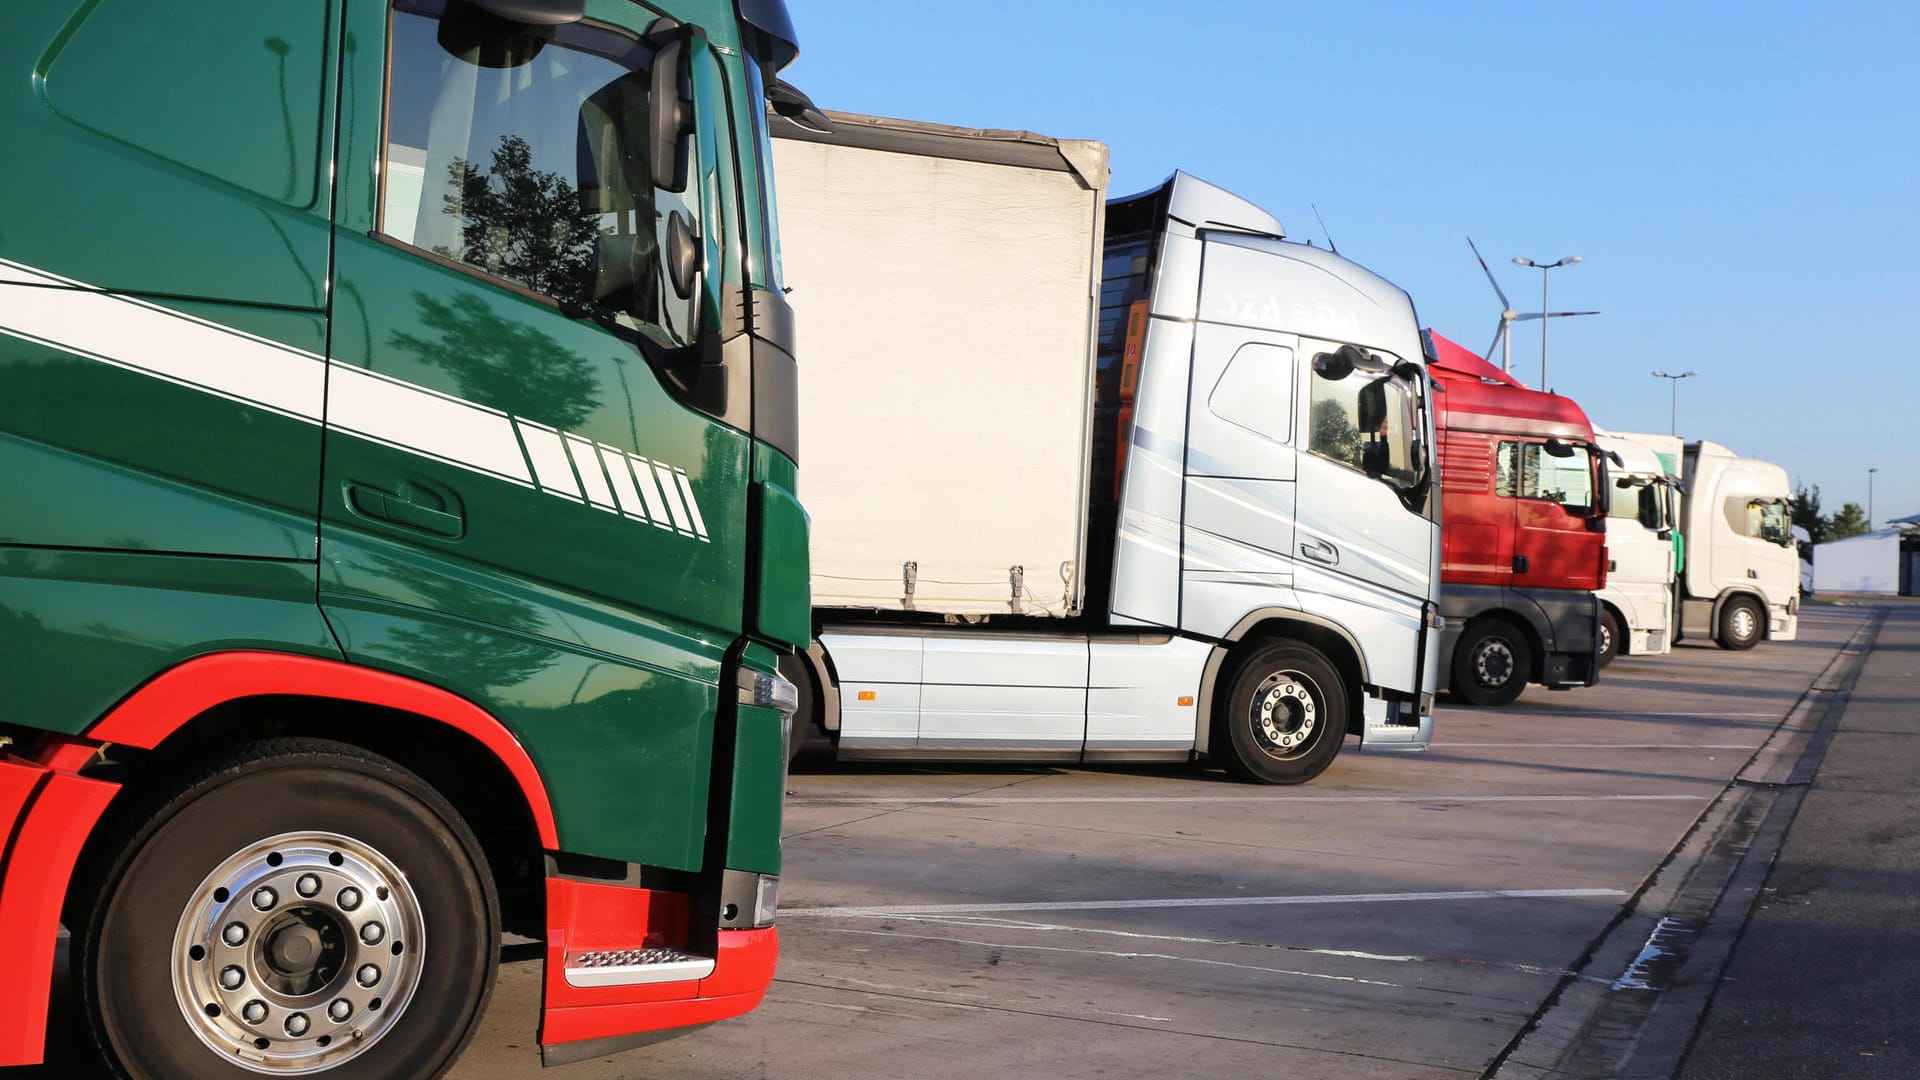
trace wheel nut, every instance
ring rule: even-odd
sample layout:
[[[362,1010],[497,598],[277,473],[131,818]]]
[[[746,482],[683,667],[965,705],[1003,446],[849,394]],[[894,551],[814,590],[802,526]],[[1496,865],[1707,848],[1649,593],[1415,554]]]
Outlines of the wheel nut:
[[[242,1016],[245,1021],[251,1024],[259,1024],[267,1018],[268,1012],[268,1006],[262,1001],[256,999],[248,1002],[242,1007]]]
[[[229,966],[222,969],[219,975],[220,986],[229,991],[238,989],[244,982],[245,978],[243,971],[238,966]]]
[[[352,1014],[352,1004],[345,999],[337,999],[328,1007],[328,1016],[337,1023],[344,1023]]]
[[[300,876],[296,884],[296,888],[301,897],[310,898],[316,895],[322,886],[318,877],[310,874]]]
[[[272,888],[260,888],[252,895],[252,902],[256,909],[264,912],[273,908],[277,902],[277,894]]]
[[[247,928],[241,923],[231,923],[223,930],[222,939],[227,945],[235,947],[243,945],[247,939],[248,933]]]
[[[360,934],[362,942],[370,946],[378,944],[384,936],[384,929],[379,922],[370,922],[363,927]]]
[[[356,889],[349,886],[340,890],[337,897],[337,903],[342,910],[352,912],[361,904],[361,893]]]
[[[375,964],[367,964],[360,967],[356,973],[356,980],[364,987],[372,987],[380,980],[381,972]]]
[[[296,1038],[304,1036],[309,1029],[310,1023],[307,1017],[301,1013],[294,1013],[289,1016],[285,1022],[284,1028],[288,1035]]]

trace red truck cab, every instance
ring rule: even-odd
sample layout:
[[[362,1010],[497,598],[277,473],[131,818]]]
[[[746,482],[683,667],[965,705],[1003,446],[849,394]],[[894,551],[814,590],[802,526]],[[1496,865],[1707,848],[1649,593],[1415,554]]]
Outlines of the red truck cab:
[[[1605,583],[1606,468],[1587,416],[1570,398],[1532,389],[1470,352],[1429,329],[1430,369],[1436,383],[1437,454],[1442,480],[1442,613],[1446,620],[1440,667],[1441,687],[1472,704],[1503,705],[1514,700],[1529,681],[1560,689],[1594,684],[1598,671],[1600,605],[1592,593]]]

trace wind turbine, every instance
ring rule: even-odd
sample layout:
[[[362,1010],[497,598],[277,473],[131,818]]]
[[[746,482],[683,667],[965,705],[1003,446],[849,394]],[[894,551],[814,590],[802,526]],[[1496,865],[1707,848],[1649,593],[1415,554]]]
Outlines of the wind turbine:
[[[1510,333],[1511,325],[1514,321],[1601,314],[1597,311],[1578,311],[1527,313],[1519,313],[1514,310],[1473,241],[1468,237],[1468,243],[1503,306],[1496,334],[1484,357],[1490,363],[1496,348],[1502,350],[1502,371],[1511,371],[1511,350]]]

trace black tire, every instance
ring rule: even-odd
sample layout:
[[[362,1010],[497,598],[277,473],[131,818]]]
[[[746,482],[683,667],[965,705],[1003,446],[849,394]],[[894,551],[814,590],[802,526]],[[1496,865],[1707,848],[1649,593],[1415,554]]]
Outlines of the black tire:
[[[1459,641],[1453,657],[1450,688],[1453,694],[1470,704],[1485,706],[1505,706],[1518,698],[1529,680],[1533,661],[1531,645],[1524,631],[1513,624],[1500,619],[1485,619],[1468,627]]]
[[[256,1033],[275,1052],[312,1054],[301,1065],[322,1067],[312,1075],[372,1080],[436,1077],[448,1070],[473,1035],[490,994],[499,954],[499,906],[478,841],[451,805],[418,777],[390,762],[342,743],[292,738],[253,742],[182,777],[170,788],[123,792],[119,835],[107,834],[89,868],[91,887],[75,937],[75,976],[98,1050],[118,1075],[136,1080],[251,1080],[292,1070],[287,1065],[242,1068],[234,1060],[253,1048],[235,1044]],[[251,921],[241,946],[232,946],[234,926]],[[267,1010],[258,1024],[244,1016],[257,1005]],[[188,1003],[211,999],[191,1017]],[[230,971],[239,989],[222,991]]]
[[[1722,608],[1715,640],[1722,648],[1738,651],[1751,649],[1765,636],[1766,616],[1759,604],[1747,597],[1737,597],[1728,601]]]
[[[1625,629],[1619,616],[1611,608],[1603,607],[1601,612],[1599,662],[1603,668],[1612,662],[1622,651]]]
[[[1349,710],[1346,687],[1338,670],[1318,650],[1299,642],[1275,642],[1257,646],[1239,665],[1216,706],[1214,739],[1215,755],[1229,773],[1245,781],[1273,784],[1299,784],[1314,779],[1330,765],[1344,742]]]

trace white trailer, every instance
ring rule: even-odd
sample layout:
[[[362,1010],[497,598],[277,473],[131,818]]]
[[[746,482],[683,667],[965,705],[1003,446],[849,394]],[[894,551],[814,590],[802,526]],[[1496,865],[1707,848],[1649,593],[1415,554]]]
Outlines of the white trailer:
[[[1706,440],[1683,444],[1674,436],[1624,434],[1666,455],[1679,448],[1683,456],[1683,491],[1680,524],[1685,538],[1679,577],[1681,592],[1678,640],[1704,636],[1729,649],[1748,649],[1762,640],[1794,640],[1799,604],[1799,562],[1791,531],[1791,489],[1785,468],[1768,462],[1740,457],[1727,447]]]
[[[1406,293],[1331,252],[1283,240],[1280,223],[1253,205],[1183,174],[1138,197],[1106,203],[1107,151],[1102,144],[834,113],[831,135],[779,125],[775,141],[784,263],[792,280],[816,283],[791,295],[809,359],[799,398],[818,640],[802,662],[809,714],[842,756],[1146,762],[1207,755],[1248,779],[1299,783],[1323,770],[1351,732],[1369,749],[1422,750],[1430,739],[1438,565],[1438,493],[1426,462],[1433,437],[1418,329]]]
[[[1595,428],[1597,443],[1615,459],[1611,475],[1616,488],[1610,501],[1607,540],[1609,564],[1605,587],[1596,592],[1602,603],[1601,636],[1601,664],[1609,663],[1617,655],[1662,655],[1670,651],[1676,595],[1675,523],[1679,514],[1678,475],[1664,463],[1655,449],[1636,439]]]
[[[1913,586],[1913,557],[1920,548],[1920,540],[1900,530],[1884,530],[1823,543],[1813,547],[1813,590],[1820,594],[1840,593],[1894,595],[1911,595]]]

